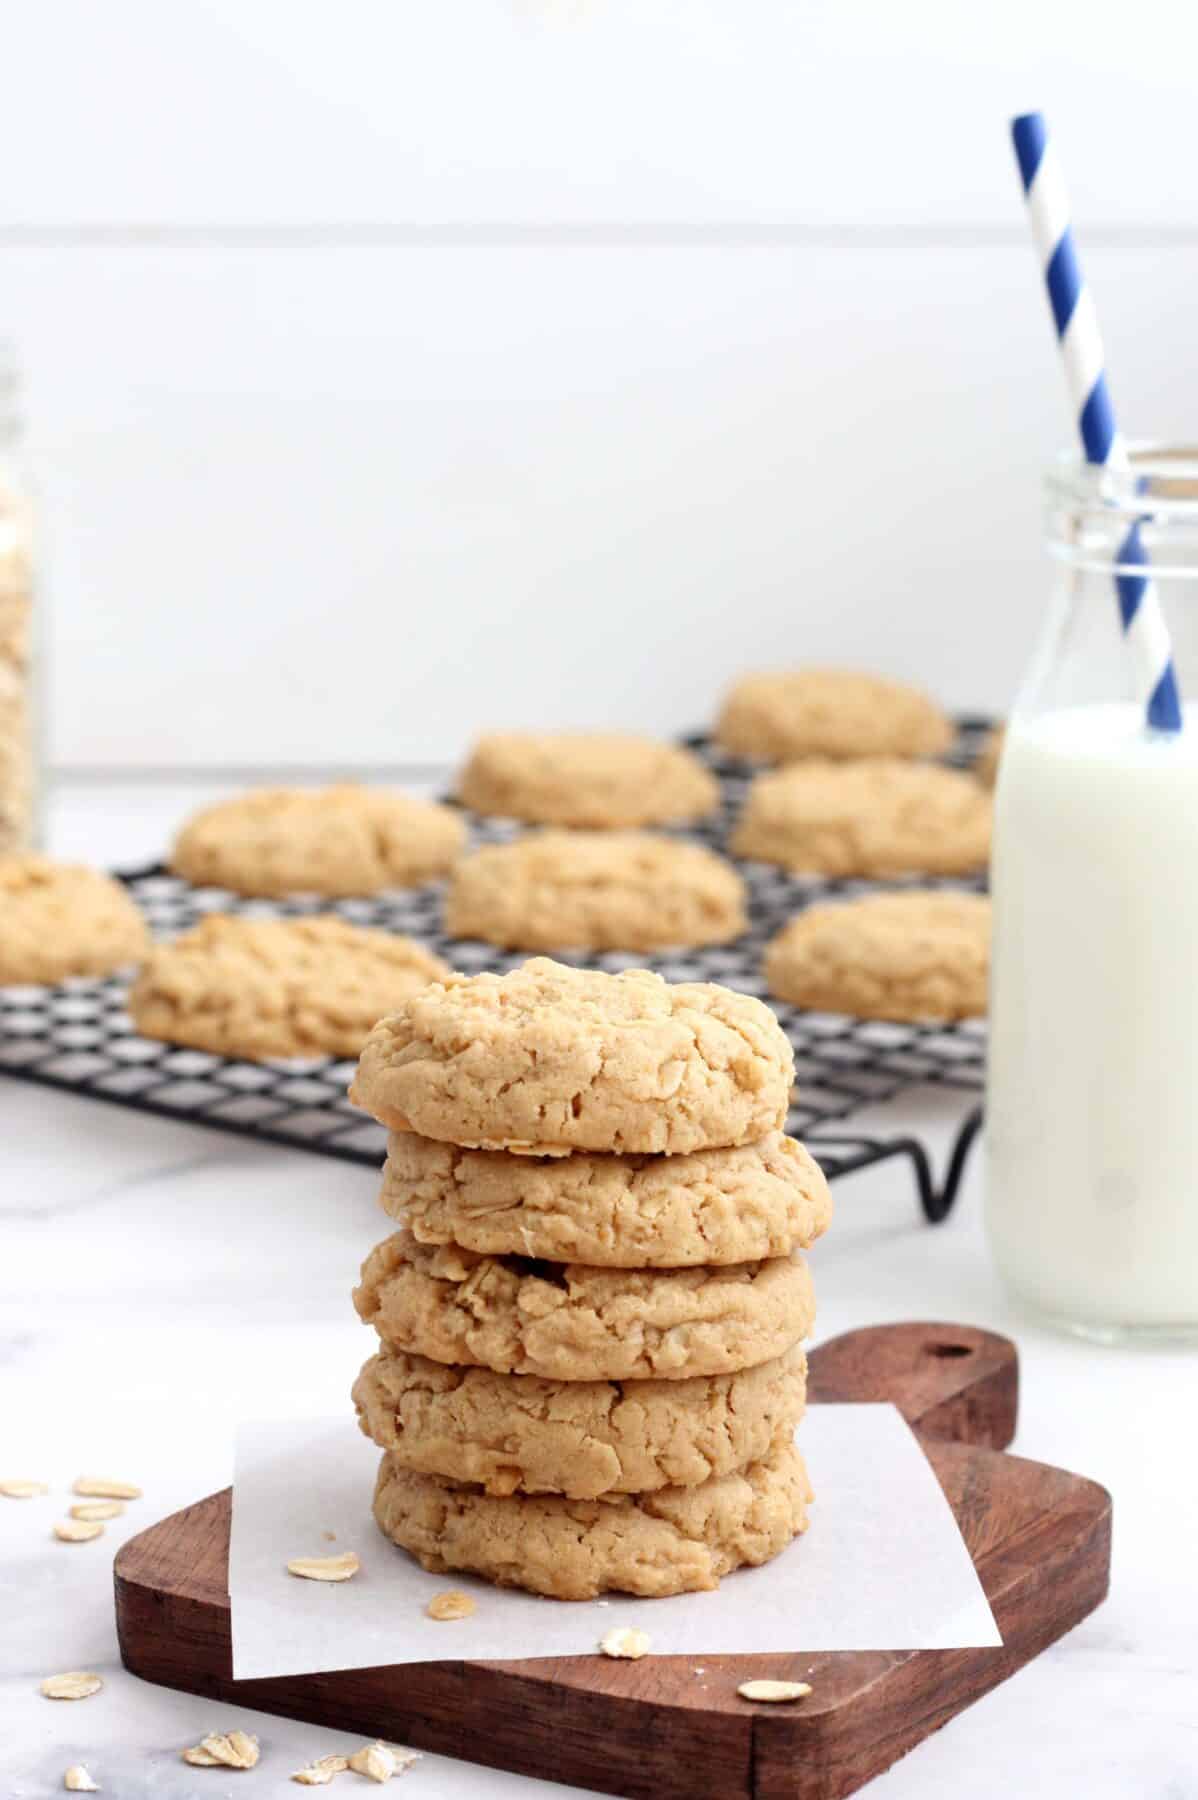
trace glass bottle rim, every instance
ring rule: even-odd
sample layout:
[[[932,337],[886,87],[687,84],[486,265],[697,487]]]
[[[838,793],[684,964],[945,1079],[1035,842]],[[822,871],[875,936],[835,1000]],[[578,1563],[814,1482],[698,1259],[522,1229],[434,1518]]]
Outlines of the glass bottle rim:
[[[1044,475],[1046,494],[1052,504],[1078,514],[1101,514],[1106,520],[1125,518],[1128,524],[1150,518],[1158,525],[1178,524],[1192,531],[1198,522],[1198,445],[1159,440],[1134,440],[1128,443],[1128,465],[1121,468],[1088,463],[1079,448],[1058,453]]]

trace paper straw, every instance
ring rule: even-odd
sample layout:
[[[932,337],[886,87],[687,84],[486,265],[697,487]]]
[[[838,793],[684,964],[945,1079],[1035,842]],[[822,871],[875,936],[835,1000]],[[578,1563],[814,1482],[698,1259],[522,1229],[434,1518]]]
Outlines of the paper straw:
[[[1046,286],[1062,354],[1069,396],[1077,417],[1084,453],[1088,463],[1121,471],[1131,469],[1129,454],[1116,422],[1105,374],[1105,359],[1094,301],[1083,279],[1072,232],[1068,196],[1061,168],[1041,114],[1032,112],[1012,120],[1012,137],[1027,202],[1033,238],[1043,263]],[[1134,663],[1137,694],[1145,704],[1148,722],[1155,729],[1172,733],[1182,729],[1183,717],[1169,637],[1158,595],[1149,575],[1127,571],[1150,566],[1137,520],[1120,546],[1115,584],[1124,632]]]

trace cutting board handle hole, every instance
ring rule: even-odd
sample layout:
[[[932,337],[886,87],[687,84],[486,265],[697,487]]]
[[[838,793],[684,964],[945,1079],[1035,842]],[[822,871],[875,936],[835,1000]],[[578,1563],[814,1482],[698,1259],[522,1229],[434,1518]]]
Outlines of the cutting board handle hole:
[[[927,1347],[926,1353],[940,1359],[954,1359],[964,1357],[972,1354],[972,1346],[948,1343],[937,1343]]]

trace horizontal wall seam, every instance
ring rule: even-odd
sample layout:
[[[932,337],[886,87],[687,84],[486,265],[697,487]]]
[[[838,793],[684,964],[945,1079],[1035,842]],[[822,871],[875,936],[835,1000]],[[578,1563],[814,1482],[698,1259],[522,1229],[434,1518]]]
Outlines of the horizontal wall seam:
[[[383,764],[338,763],[331,760],[317,763],[249,764],[199,764],[155,765],[58,762],[50,764],[46,774],[53,784],[98,786],[210,785],[232,782],[326,781],[349,780],[374,781],[425,781],[446,779],[453,765],[450,761]]]
[[[0,224],[0,250],[68,250],[111,249],[344,250],[389,248],[640,249],[837,248],[871,250],[1027,248],[1027,235],[1021,219],[1008,225],[806,224],[793,222],[627,223],[451,223],[424,225],[316,222],[292,225],[248,224]],[[1198,247],[1198,225],[1147,226],[1082,224],[1078,233],[1088,248],[1169,249]]]

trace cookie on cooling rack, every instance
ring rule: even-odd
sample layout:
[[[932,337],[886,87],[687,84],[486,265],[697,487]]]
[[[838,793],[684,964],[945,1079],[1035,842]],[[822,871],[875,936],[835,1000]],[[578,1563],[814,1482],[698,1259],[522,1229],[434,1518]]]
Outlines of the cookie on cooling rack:
[[[171,870],[195,885],[213,885],[244,896],[273,897],[305,892],[331,897],[365,896],[396,887],[410,887],[444,874],[465,844],[465,825],[452,809],[399,793],[345,783],[321,789],[259,789],[197,812],[180,830],[169,857]]]
[[[416,995],[375,1027],[362,1052],[350,1098],[385,1125],[463,1146],[555,1155],[580,1149],[628,1153],[679,1153],[753,1142],[785,1124],[793,1075],[793,1052],[772,1011],[759,1000],[714,984],[669,983],[646,969],[609,974],[535,958],[510,973],[456,977]]]
[[[650,833],[548,830],[484,848],[460,860],[452,873],[446,904],[446,930],[451,937],[480,939],[505,949],[647,950],[664,947],[693,947],[730,942],[747,930],[745,883],[725,859],[701,846]]]
[[[987,1006],[990,936],[990,901],[985,896],[937,891],[918,891],[870,896],[840,904],[814,906],[800,913],[768,946],[764,967],[769,991],[778,998],[804,1008],[892,1021],[955,1020],[984,1015]]]
[[[31,854],[0,857],[0,984],[54,984],[70,976],[105,975],[142,960],[151,946],[143,915],[121,885],[100,871]]]
[[[152,951],[129,997],[129,1012],[140,1035],[247,1060],[357,1055],[378,1018],[428,983],[448,975],[446,965],[411,939],[351,924],[335,916],[277,920],[209,915],[198,926]]]
[[[921,691],[906,684],[854,671],[823,668],[755,673],[742,676],[727,693],[716,727],[716,742],[735,753],[774,762],[787,762],[815,757],[839,760],[868,756],[926,757],[943,752],[953,742],[954,728],[942,710]]]
[[[734,855],[779,864],[797,873],[845,877],[885,877],[906,874],[964,875],[984,868],[989,856],[992,798],[972,776],[932,764],[919,764],[891,758],[873,758],[844,763],[810,761],[756,777],[731,842]]]
[[[565,1600],[586,1600],[611,1589],[651,1597],[713,1589],[732,1568],[766,1563],[807,1527],[812,1490],[800,1452],[789,1442],[747,1468],[697,1485],[578,1501],[558,1495],[490,1495],[474,1487],[407,1470],[384,1454],[374,1497],[374,1516],[381,1530],[429,1571],[469,1570],[498,1583]]]
[[[993,790],[996,784],[998,769],[1006,737],[1006,726],[998,725],[987,736],[973,766],[973,775],[988,789]]]
[[[514,818],[529,823],[607,829],[691,820],[709,815],[719,804],[719,787],[709,770],[689,751],[671,744],[629,734],[570,732],[546,733],[506,732],[484,735],[475,744],[458,782],[458,798],[477,813]]]

